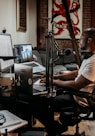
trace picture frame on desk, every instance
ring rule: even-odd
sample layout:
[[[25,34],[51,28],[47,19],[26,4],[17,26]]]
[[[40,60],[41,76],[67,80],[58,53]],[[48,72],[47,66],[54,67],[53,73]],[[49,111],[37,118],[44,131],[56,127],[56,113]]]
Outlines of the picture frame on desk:
[[[27,21],[26,10],[27,12],[26,5],[26,0],[16,0],[16,25],[17,29],[16,27],[17,31],[25,32],[27,29]]]

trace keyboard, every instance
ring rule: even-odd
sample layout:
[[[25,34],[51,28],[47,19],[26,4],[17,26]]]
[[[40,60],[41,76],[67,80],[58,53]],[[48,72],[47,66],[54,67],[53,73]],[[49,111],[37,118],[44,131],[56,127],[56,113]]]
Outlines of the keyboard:
[[[38,63],[39,62],[31,61],[33,62],[29,62],[21,63],[29,66],[32,66],[33,68],[33,73],[36,73],[43,72],[47,69],[46,68]]]
[[[46,90],[46,86],[38,85],[33,84],[33,89],[35,90],[42,91],[42,92]]]

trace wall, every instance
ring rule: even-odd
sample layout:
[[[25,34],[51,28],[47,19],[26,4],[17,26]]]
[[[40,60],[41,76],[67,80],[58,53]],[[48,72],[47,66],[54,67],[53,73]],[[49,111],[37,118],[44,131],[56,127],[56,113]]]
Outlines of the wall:
[[[36,0],[27,0],[27,31],[25,32],[18,32],[16,29],[16,0],[0,0],[0,32],[2,32],[2,29],[5,27],[7,31],[7,33],[10,33],[12,37],[12,42],[14,46],[14,44],[25,43],[30,43],[34,45],[32,46],[36,46],[37,45],[36,41],[37,42],[36,38],[37,39],[36,35],[37,37],[36,31],[37,33],[36,27],[37,29],[36,22],[37,22],[36,19]]]
[[[48,21],[40,19],[43,17],[48,17],[48,0],[40,0],[39,13],[40,13],[39,17],[40,15],[39,25],[40,27],[39,32],[40,30],[39,35],[40,33],[39,38],[38,48],[41,49],[45,49],[45,43],[46,45],[45,41],[45,37],[48,25]],[[86,27],[91,27],[91,1],[93,0],[83,0],[83,16],[82,14],[83,20],[82,24],[83,29],[88,28]],[[59,40],[61,39],[57,40],[58,44],[59,44],[60,48],[72,47],[72,43],[71,40],[63,39]]]

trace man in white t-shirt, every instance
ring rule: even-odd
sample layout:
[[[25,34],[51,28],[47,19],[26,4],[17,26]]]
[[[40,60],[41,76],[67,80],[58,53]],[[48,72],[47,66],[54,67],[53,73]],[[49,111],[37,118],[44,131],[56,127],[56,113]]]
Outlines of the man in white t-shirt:
[[[83,60],[79,69],[80,70],[76,70],[68,72],[63,72],[62,74],[54,75],[53,80],[53,85],[57,86],[57,88],[61,88],[68,87],[77,89],[81,91],[92,92],[95,86],[95,28],[89,28],[85,30],[84,30],[79,41],[79,48],[82,48],[80,49],[85,50],[85,54],[86,54]],[[76,102],[81,105],[84,106],[88,106],[88,102],[87,99],[70,94],[66,94],[62,93],[63,91],[63,89],[62,92],[60,92],[57,91],[58,96],[57,94],[56,97],[52,98],[52,100],[50,102],[50,106],[53,111],[60,111],[60,109],[66,107],[74,105]],[[50,124],[47,130],[49,134],[49,131],[55,132],[57,130],[52,126],[50,125],[54,123],[51,123],[49,118],[47,116],[46,120],[48,120],[48,124]],[[45,75],[43,75],[40,81],[40,82],[44,83],[46,82],[46,78]],[[45,118],[45,111],[44,114],[43,118]],[[51,84],[51,79],[49,81]]]
[[[59,74],[54,76],[53,83],[55,85],[58,87],[71,87],[77,89],[79,89],[81,91],[92,92],[95,86],[95,28],[89,28],[85,30],[83,31],[85,32],[83,32],[79,42],[79,47],[83,50],[85,50],[86,54],[86,56],[81,65],[79,69],[79,70],[72,71],[65,73]],[[88,103],[86,99],[74,96],[74,99],[80,104],[87,107]],[[41,80],[41,82],[45,82],[47,80],[43,77]],[[59,108],[60,103],[59,105],[56,97],[55,100],[56,98],[56,102]],[[63,100],[65,96],[56,96],[59,97],[63,97]],[[63,101],[63,105],[64,107],[64,103]],[[61,105],[62,107],[62,102]]]

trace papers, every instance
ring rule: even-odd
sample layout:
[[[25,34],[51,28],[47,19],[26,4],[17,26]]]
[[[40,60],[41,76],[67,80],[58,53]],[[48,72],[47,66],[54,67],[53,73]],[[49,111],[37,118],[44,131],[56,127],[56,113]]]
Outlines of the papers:
[[[46,87],[44,83],[40,83],[40,79],[37,80],[37,81],[33,83],[33,89],[40,91],[46,91]]]
[[[5,129],[7,129],[8,132],[14,130],[27,124],[28,124],[28,122],[24,120],[23,120],[10,112],[6,110],[1,110],[0,113],[3,114],[6,120],[4,124],[2,125],[0,125],[0,131],[1,133],[5,133]]]
[[[41,83],[40,80],[42,79],[38,79],[35,83],[34,81],[34,85],[38,85],[45,86],[45,83]]]
[[[33,89],[37,90],[41,92],[45,92],[46,93],[47,92],[48,94],[48,90],[46,90],[46,84],[45,83],[41,83],[39,78],[35,83],[34,81],[33,88]],[[56,91],[54,86],[52,91],[52,88],[50,86],[50,89],[54,94]]]

